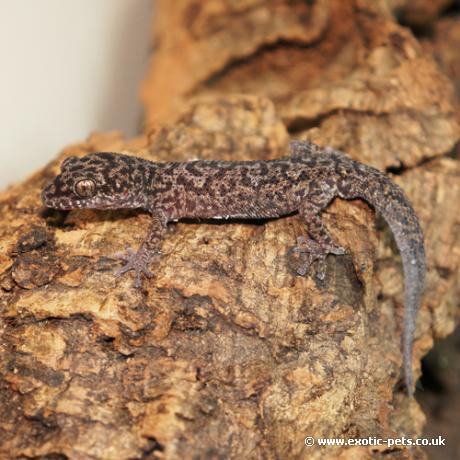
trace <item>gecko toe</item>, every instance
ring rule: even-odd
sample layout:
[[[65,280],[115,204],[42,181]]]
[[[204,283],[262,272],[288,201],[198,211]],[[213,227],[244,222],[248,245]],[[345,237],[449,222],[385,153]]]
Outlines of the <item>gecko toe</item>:
[[[320,280],[324,280],[326,275],[326,258],[328,254],[342,255],[346,253],[345,249],[342,247],[334,245],[322,245],[315,241],[301,236],[297,237],[297,245],[291,248],[288,252],[289,263],[296,267],[295,272],[301,276],[305,276],[308,272],[313,262],[316,262],[316,278]]]
[[[327,253],[330,253],[336,255],[342,255],[346,254],[346,249],[340,246],[331,246],[327,248]]]
[[[136,272],[136,273],[133,285],[134,285],[135,288],[140,288],[142,284],[141,276],[140,272]]]
[[[117,252],[112,255],[112,258],[125,261],[127,262],[131,260],[136,254],[136,250],[135,252],[130,246],[125,247],[125,252]]]
[[[316,273],[316,277],[319,281],[323,281],[325,279],[326,275],[326,268],[327,268],[325,260],[326,259],[322,259],[318,261],[317,269]]]
[[[301,276],[305,276],[307,274],[310,264],[308,263],[304,263],[299,267],[297,268],[296,273]]]

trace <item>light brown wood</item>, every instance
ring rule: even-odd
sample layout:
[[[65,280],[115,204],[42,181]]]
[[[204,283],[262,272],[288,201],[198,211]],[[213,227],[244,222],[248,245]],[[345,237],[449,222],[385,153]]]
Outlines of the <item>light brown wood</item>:
[[[65,157],[97,151],[118,151],[157,160],[276,158],[285,154],[289,138],[306,138],[347,151],[356,159],[389,171],[410,197],[425,230],[428,265],[427,291],[418,319],[414,357],[417,376],[420,359],[431,347],[434,339],[446,336],[454,328],[459,295],[460,215],[454,208],[460,201],[460,163],[450,152],[460,133],[454,88],[408,30],[397,24],[393,16],[396,2],[352,0],[287,2],[159,0],[154,24],[156,47],[142,90],[146,111],[146,135],[127,141],[117,133],[97,133],[81,143],[66,148],[56,160],[30,178],[0,194],[0,458],[113,459],[244,459],[376,458],[387,454],[386,447],[306,448],[305,436],[342,438],[419,436],[425,419],[416,401],[408,398],[401,383],[402,275],[399,258],[389,231],[365,202],[336,200],[324,214],[324,221],[347,255],[329,258],[326,281],[294,276],[286,253],[304,229],[297,215],[260,224],[238,222],[219,224],[204,222],[174,224],[162,248],[163,256],[140,291],[132,287],[132,277],[114,278],[115,261],[109,256],[129,245],[137,248],[148,229],[149,215],[140,212],[46,211],[40,203],[40,192]],[[424,458],[421,449],[393,448],[394,458]]]

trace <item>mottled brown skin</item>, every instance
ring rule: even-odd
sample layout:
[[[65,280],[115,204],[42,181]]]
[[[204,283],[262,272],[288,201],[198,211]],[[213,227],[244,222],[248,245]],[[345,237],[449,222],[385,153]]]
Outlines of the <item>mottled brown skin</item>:
[[[425,259],[423,235],[413,208],[401,189],[381,172],[351,159],[341,152],[328,148],[323,149],[309,142],[294,141],[290,144],[291,156],[271,161],[228,162],[224,161],[196,161],[181,163],[155,163],[139,158],[113,153],[94,153],[82,158],[72,157],[63,162],[61,172],[43,192],[43,200],[46,206],[59,209],[90,208],[96,209],[143,208],[152,214],[152,223],[147,237],[137,252],[130,250],[122,257],[127,263],[116,273],[120,275],[131,270],[135,270],[135,286],[140,286],[142,275],[152,277],[147,265],[158,255],[169,222],[185,218],[213,218],[217,219],[240,218],[249,219],[272,218],[298,212],[304,221],[309,238],[300,237],[292,251],[298,252],[301,262],[297,273],[305,275],[312,261],[319,260],[318,277],[324,278],[324,260],[327,254],[344,254],[344,249],[336,245],[322,223],[320,213],[336,197],[347,199],[363,198],[381,213],[391,228],[402,257],[405,277],[405,314],[403,343],[405,379],[409,394],[413,392],[412,367],[412,345],[416,317],[423,291],[425,272]]]

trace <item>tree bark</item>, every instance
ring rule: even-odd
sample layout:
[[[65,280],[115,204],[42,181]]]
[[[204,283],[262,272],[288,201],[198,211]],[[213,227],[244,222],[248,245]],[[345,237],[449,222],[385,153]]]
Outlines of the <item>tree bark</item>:
[[[159,0],[154,25],[156,48],[141,91],[146,111],[145,135],[126,141],[117,133],[94,134],[82,143],[66,148],[52,164],[0,195],[0,287],[0,371],[0,454],[2,458],[79,459],[244,459],[377,458],[423,458],[421,449],[401,446],[305,447],[307,436],[350,439],[418,437],[425,419],[415,399],[408,398],[401,383],[401,341],[403,306],[403,278],[398,256],[389,231],[364,202],[335,200],[322,216],[336,242],[348,250],[344,257],[329,256],[325,281],[294,275],[287,252],[305,229],[296,215],[267,222],[234,222],[218,225],[207,222],[177,223],[164,242],[160,261],[151,269],[156,276],[135,290],[130,276],[115,279],[113,254],[127,246],[139,246],[149,226],[149,215],[137,212],[77,210],[65,213],[42,208],[39,191],[57,173],[62,159],[95,151],[118,151],[157,161],[184,161],[196,158],[240,160],[285,156],[289,138],[308,139],[346,151],[356,159],[387,171],[411,198],[425,233],[428,264],[427,287],[418,320],[414,356],[418,376],[420,358],[432,347],[433,339],[446,336],[455,327],[459,294],[460,216],[451,204],[460,202],[460,164],[451,151],[460,134],[454,87],[410,31],[397,23],[394,14],[403,1],[325,0],[313,2],[230,0],[172,2]]]

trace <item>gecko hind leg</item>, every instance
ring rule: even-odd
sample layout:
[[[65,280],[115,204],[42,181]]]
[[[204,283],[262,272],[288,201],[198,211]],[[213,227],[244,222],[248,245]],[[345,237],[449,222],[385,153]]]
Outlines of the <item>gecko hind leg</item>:
[[[298,211],[306,225],[310,238],[299,236],[297,239],[297,245],[290,250],[290,254],[294,253],[298,255],[298,264],[296,270],[298,275],[305,276],[313,262],[317,261],[317,271],[316,275],[319,280],[324,280],[326,272],[326,258],[328,254],[341,255],[345,254],[345,249],[335,244],[332,238],[327,230],[324,226],[320,217],[321,207],[308,203]]]

